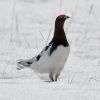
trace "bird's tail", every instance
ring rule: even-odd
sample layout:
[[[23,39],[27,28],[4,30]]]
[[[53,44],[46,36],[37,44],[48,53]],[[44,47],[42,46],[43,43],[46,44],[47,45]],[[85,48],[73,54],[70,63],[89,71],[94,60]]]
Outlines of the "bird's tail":
[[[30,67],[33,62],[31,61],[33,60],[26,60],[20,59],[22,60],[18,60],[17,63],[18,66],[17,67],[18,70],[20,70],[24,68]]]

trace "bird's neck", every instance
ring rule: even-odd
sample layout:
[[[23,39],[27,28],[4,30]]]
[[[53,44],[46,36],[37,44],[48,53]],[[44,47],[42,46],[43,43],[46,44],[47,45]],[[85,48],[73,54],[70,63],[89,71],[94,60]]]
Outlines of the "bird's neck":
[[[66,40],[66,36],[64,30],[64,24],[56,25],[55,23],[55,25],[54,38],[52,39],[55,39],[60,40],[58,39]]]

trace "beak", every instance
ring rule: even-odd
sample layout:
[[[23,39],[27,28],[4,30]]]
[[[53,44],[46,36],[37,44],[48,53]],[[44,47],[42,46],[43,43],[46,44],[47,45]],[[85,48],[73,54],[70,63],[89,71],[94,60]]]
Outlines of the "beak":
[[[66,19],[69,19],[71,17],[67,16],[66,15]]]
[[[68,16],[64,16],[64,18],[65,20],[71,18]]]

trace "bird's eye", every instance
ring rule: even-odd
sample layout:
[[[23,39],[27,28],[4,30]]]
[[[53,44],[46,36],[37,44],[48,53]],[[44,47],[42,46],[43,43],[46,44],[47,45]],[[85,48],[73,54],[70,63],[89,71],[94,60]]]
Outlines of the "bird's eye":
[[[66,19],[66,16],[64,16],[64,19]]]

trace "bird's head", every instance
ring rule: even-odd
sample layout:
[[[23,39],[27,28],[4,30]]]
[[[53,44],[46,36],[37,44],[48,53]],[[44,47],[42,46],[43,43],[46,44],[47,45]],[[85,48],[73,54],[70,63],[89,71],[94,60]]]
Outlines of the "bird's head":
[[[70,18],[70,17],[64,14],[60,14],[56,19],[56,22],[63,23],[65,22],[65,20]]]
[[[64,23],[66,20],[67,19],[71,18],[70,17],[64,14],[61,14],[56,18],[55,23],[56,27],[60,27],[64,25]]]
[[[68,20],[70,17],[64,14],[61,14],[56,18],[55,23],[55,29],[60,30],[58,29],[62,29],[67,18]]]
[[[66,38],[64,28],[64,24],[65,20],[70,18],[70,17],[64,14],[60,14],[59,17],[58,15],[55,21],[55,27],[54,32],[54,36],[53,40],[56,39],[54,40],[58,39],[62,39],[66,40]]]

